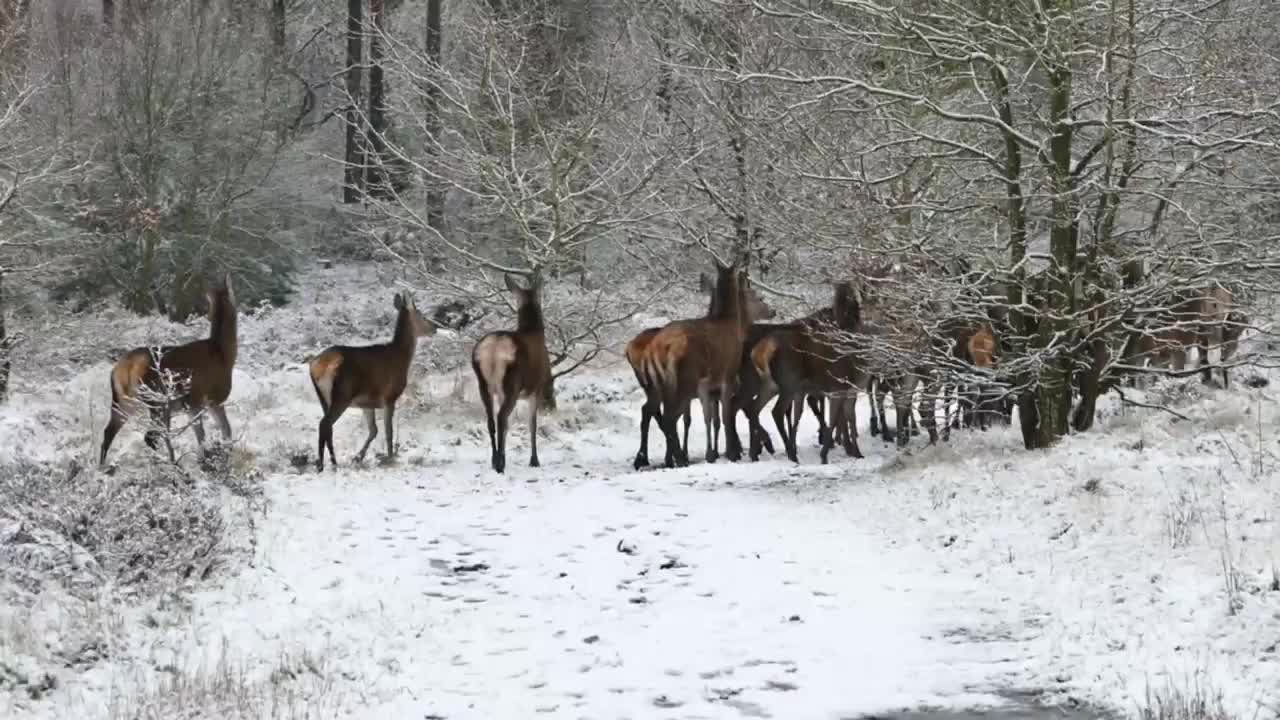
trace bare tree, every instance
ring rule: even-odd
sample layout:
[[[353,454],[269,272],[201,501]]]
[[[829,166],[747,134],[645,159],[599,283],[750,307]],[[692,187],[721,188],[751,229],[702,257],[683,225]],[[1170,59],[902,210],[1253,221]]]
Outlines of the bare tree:
[[[930,266],[894,292],[944,300],[918,309],[924,332],[944,338],[944,317],[969,309],[998,323],[1004,347],[1001,374],[1019,393],[1024,444],[1029,448],[1049,446],[1069,430],[1073,386],[1087,390],[1074,425],[1087,428],[1094,398],[1112,382],[1110,370],[1126,332],[1150,331],[1197,293],[1216,283],[1231,285],[1237,299],[1272,289],[1279,254],[1240,207],[1275,204],[1276,188],[1267,175],[1278,159],[1277,104],[1253,93],[1275,69],[1276,54],[1257,52],[1270,38],[1261,28],[1262,3],[1233,4],[1230,15],[1216,2],[1173,3],[1162,0],[1121,0],[1085,5],[1063,2],[1024,4],[922,0],[886,5],[867,2],[818,3],[756,0],[753,5],[783,39],[783,44],[819,51],[770,71],[719,65],[738,82],[767,87],[780,116],[816,132],[848,115],[859,123],[842,143],[817,143],[794,164],[796,172],[820,180],[830,191],[803,199],[820,210],[841,187],[863,192],[885,208],[887,216],[906,218],[848,242],[848,249]],[[1153,268],[1137,285],[1123,286],[1121,268],[1139,256]],[[998,309],[983,301],[996,287],[1006,296]]]
[[[27,193],[40,193],[53,178],[58,164],[58,151],[32,130],[31,107],[43,89],[32,80],[27,70],[26,54],[28,50],[21,25],[25,14],[8,15],[0,11],[0,404],[8,397],[12,365],[12,354],[21,337],[8,324],[7,286],[11,278],[37,266],[47,245],[33,230],[34,203],[28,204]]]
[[[660,146],[645,139],[648,110],[643,80],[614,73],[610,64],[567,66],[557,81],[573,92],[574,115],[563,114],[565,98],[544,95],[545,80],[524,64],[527,32],[506,15],[478,6],[452,23],[459,35],[445,69],[433,55],[438,52],[386,35],[386,69],[398,90],[391,102],[393,115],[405,123],[387,144],[388,157],[420,178],[415,192],[397,194],[377,207],[395,226],[411,228],[413,243],[387,242],[383,247],[420,272],[429,281],[473,297],[492,297],[499,290],[493,279],[505,272],[536,278],[577,277],[574,291],[548,282],[549,347],[561,373],[595,356],[601,348],[601,330],[625,320],[636,308],[618,297],[617,284],[631,279],[624,264],[635,240],[650,232],[660,212],[654,181],[663,168]],[[459,210],[443,232],[433,216],[438,200],[431,193],[444,186]],[[423,105],[438,108],[439,114],[418,112]],[[630,43],[619,43],[611,52],[625,52]]]

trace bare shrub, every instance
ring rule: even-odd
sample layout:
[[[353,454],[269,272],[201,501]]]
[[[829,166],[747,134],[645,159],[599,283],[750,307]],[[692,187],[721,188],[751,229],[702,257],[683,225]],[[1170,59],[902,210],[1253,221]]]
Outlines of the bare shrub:
[[[175,464],[155,463],[113,478],[82,470],[78,464],[60,465],[0,464],[0,495],[7,499],[0,511],[0,559],[0,580],[9,580],[33,595],[51,583],[83,597],[104,583],[125,587],[131,592],[146,592],[178,581],[206,579],[223,559],[225,528],[221,485],[195,480]]]

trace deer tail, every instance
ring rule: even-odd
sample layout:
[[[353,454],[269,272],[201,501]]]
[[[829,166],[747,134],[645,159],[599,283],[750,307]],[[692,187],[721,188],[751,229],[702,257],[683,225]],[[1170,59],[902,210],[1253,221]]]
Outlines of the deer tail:
[[[770,335],[759,341],[751,351],[751,361],[763,384],[774,384],[771,374],[771,365],[778,348],[778,341],[774,336]]]

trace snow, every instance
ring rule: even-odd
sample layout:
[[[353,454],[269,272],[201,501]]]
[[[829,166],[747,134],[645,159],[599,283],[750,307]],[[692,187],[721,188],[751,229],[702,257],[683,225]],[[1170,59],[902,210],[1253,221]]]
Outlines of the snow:
[[[289,467],[291,455],[314,457],[319,408],[299,363],[315,346],[385,333],[385,296],[348,306],[352,329],[330,340],[309,319],[331,311],[279,309],[241,323],[248,344],[228,411],[238,440],[264,474],[265,511],[254,519],[249,561],[163,598],[103,599],[92,622],[109,641],[106,657],[85,667],[45,667],[60,683],[39,701],[0,683],[0,717],[119,717],[123,709],[153,707],[180,696],[215,717],[538,717],[839,718],[928,706],[961,708],[1006,703],[1012,691],[1133,713],[1148,689],[1204,683],[1235,717],[1268,716],[1277,699],[1280,592],[1277,527],[1276,404],[1273,389],[1207,390],[1194,381],[1161,383],[1146,396],[1169,399],[1191,420],[1104,403],[1098,427],[1045,452],[1024,452],[1014,428],[957,432],[949,444],[901,453],[865,435],[866,403],[858,407],[865,459],[818,465],[811,418],[801,427],[801,466],[776,457],[757,463],[701,464],[702,426],[695,407],[690,469],[631,471],[641,396],[626,365],[599,366],[559,382],[560,410],[541,419],[540,469],[527,468],[527,424],[513,421],[506,476],[488,468],[488,444],[469,369],[436,370],[445,354],[425,338],[413,387],[397,413],[398,462],[390,467],[349,465],[365,433],[358,413],[343,417],[334,436],[341,468],[321,474]],[[30,386],[0,416],[0,442],[28,458],[92,457],[106,411],[106,363],[71,370],[57,392]],[[29,665],[70,630],[66,597],[50,590],[30,613],[0,612],[0,661]],[[146,452],[136,430],[123,433],[111,455],[122,466],[143,461]],[[259,699],[238,716],[215,704],[220,695]],[[209,687],[177,686],[176,677],[204,677]],[[654,431],[650,457],[662,457],[662,437]],[[437,341],[465,348],[465,337]]]

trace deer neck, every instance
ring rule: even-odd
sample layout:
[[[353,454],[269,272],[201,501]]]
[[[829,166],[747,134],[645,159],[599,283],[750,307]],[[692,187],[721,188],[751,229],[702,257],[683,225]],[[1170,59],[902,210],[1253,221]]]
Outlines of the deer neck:
[[[407,363],[411,361],[416,349],[417,340],[412,325],[410,311],[406,308],[398,313],[394,332],[390,347],[398,358],[402,358]]]
[[[545,331],[545,324],[543,315],[539,303],[535,302],[525,302],[519,307],[517,315],[517,332],[522,333],[541,333]]]
[[[238,349],[237,328],[237,314],[235,308],[224,302],[220,302],[217,306],[211,320],[210,337],[211,343],[218,348],[222,355],[227,358],[230,364],[234,364]]]

